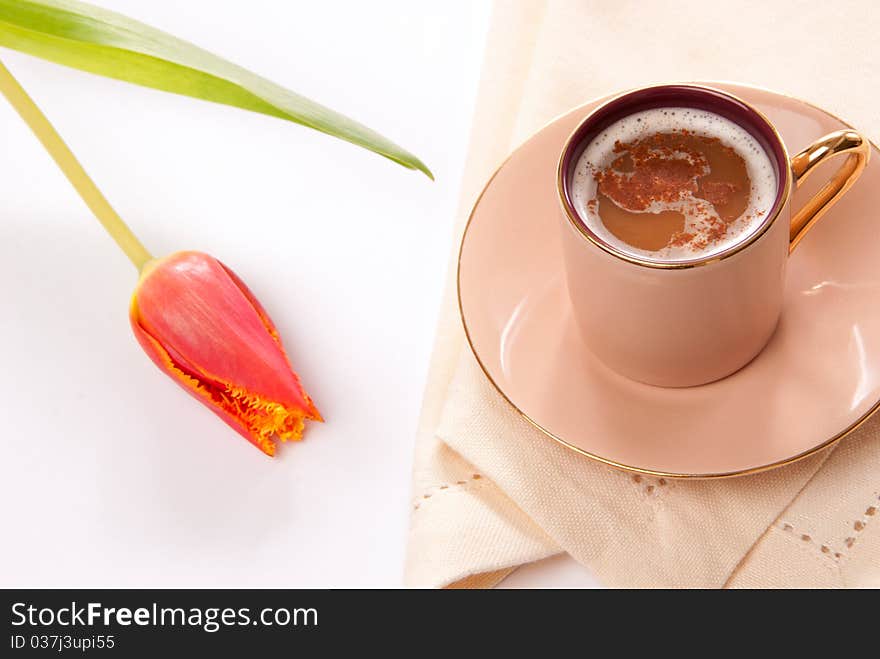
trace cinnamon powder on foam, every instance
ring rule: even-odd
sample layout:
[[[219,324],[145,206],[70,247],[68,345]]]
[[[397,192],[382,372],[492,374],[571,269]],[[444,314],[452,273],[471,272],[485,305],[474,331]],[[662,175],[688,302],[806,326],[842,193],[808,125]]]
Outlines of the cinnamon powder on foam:
[[[607,197],[624,213],[627,221],[639,223],[651,222],[652,214],[646,212],[650,207],[663,208],[688,197],[695,199],[689,210],[690,220],[700,220],[700,230],[697,234],[684,231],[684,216],[681,214],[680,229],[671,231],[665,246],[682,247],[687,245],[699,251],[725,239],[730,223],[742,216],[748,205],[750,183],[744,159],[734,150],[723,144],[718,138],[701,135],[682,129],[652,135],[625,143],[616,141],[612,152],[617,155],[609,166],[594,172],[599,198]],[[587,202],[593,211],[599,206],[599,199]],[[617,235],[613,224],[606,223],[608,229]],[[633,234],[631,230],[627,232],[631,243]]]

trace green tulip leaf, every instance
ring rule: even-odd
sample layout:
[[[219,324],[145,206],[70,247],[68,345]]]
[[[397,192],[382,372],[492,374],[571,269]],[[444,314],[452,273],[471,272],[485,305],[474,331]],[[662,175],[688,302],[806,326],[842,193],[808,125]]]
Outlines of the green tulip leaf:
[[[0,45],[77,69],[165,91],[232,106],[292,121],[366,148],[408,168],[419,170],[433,179],[430,170],[415,156],[369,128],[330,109],[183,40],[117,13],[73,0],[0,0]]]

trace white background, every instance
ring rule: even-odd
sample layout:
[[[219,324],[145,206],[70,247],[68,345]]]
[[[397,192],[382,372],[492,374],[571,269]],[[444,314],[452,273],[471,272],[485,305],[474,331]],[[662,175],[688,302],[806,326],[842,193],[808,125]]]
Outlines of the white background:
[[[130,332],[126,312],[137,274],[93,218],[15,112],[0,98],[0,404],[0,586],[400,586],[410,508],[410,473],[414,436],[434,334],[490,10],[488,1],[432,3],[401,0],[300,2],[205,0],[99,0],[100,4],[175,34],[358,119],[419,155],[436,174],[436,183],[360,149],[284,121],[95,77],[0,48],[0,56],[49,117],[116,208],[156,256],[187,248],[208,251],[236,269],[271,312],[303,381],[328,422],[309,426],[304,443],[282,446],[273,462],[173,385],[141,352]],[[517,572],[504,585],[595,585],[589,574],[570,559],[555,558]]]
[[[210,252],[234,268],[257,294],[275,320],[304,383],[328,421],[309,427],[303,443],[283,446],[271,461],[180,390],[146,358],[131,335],[126,312],[137,276],[12,109],[0,98],[0,364],[0,525],[0,583],[4,586],[399,586],[408,522],[413,441],[438,311],[489,13],[487,2],[307,2],[188,0],[95,0],[179,36],[360,120],[419,155],[435,172],[437,183],[358,148],[281,120],[99,78],[5,50],[0,56],[57,127],[114,206],[156,255],[192,248]]]

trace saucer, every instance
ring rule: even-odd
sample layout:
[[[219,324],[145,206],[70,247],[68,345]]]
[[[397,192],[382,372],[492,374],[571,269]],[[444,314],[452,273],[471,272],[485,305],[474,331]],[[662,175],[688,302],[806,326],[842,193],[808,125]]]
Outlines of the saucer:
[[[462,242],[458,270],[459,305],[468,342],[485,374],[511,406],[545,434],[585,456],[616,467],[657,476],[707,478],[747,474],[787,464],[831,445],[859,426],[880,404],[880,160],[876,151],[858,183],[808,232],[789,259],[782,319],[768,346],[748,365],[732,375],[711,384],[681,389],[655,387],[631,381],[608,369],[594,357],[577,332],[567,297],[558,232],[560,221],[554,173],[564,140],[600,100],[566,113],[535,134],[503,163],[484,189],[471,214]],[[764,90],[725,83],[701,83],[728,91],[755,105],[776,125],[792,155],[822,135],[849,125],[807,103]],[[842,162],[837,159],[815,174],[793,197],[792,210],[796,211]]]

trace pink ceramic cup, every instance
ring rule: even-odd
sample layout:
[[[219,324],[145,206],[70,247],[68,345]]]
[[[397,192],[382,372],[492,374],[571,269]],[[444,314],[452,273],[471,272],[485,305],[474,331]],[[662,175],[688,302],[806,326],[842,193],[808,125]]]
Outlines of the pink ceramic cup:
[[[774,332],[782,310],[784,278],[788,256],[809,228],[854,183],[868,162],[870,143],[852,129],[825,135],[790,159],[780,135],[764,115],[741,99],[716,89],[694,85],[674,84],[644,88],[622,94],[602,105],[583,120],[565,143],[558,165],[557,183],[562,212],[561,232],[567,281],[572,310],[588,348],[607,366],[626,377],[652,385],[678,387],[698,385],[720,379],[742,368],[762,350]],[[742,126],[761,143],[777,170],[777,192],[774,204],[762,223],[730,248],[702,260],[656,261],[627,255],[592,232],[573,207],[570,195],[570,174],[589,138],[627,114],[658,107],[686,107],[714,112]],[[848,154],[838,171],[802,209],[792,217],[790,206],[792,191],[821,163],[839,154]]]

